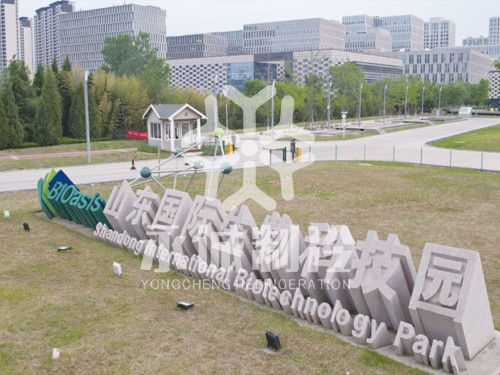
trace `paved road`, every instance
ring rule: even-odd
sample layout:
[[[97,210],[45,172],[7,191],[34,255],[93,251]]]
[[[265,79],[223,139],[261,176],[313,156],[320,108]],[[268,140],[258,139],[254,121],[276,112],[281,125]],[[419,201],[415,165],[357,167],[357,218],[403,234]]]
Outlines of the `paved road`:
[[[346,141],[339,141],[317,142],[311,145],[312,155],[312,160],[365,160],[396,161],[434,165],[448,166],[450,162],[450,150],[432,147],[425,145],[431,141],[479,129],[497,124],[500,120],[492,118],[473,118],[466,121],[397,132]],[[64,167],[64,170],[76,184],[87,184],[103,182],[120,181],[124,179],[134,179],[138,177],[140,169],[145,166],[152,167],[157,163],[153,160],[136,162],[137,170],[130,170],[130,162]],[[0,172],[0,192],[35,189],[37,181],[47,173],[49,169],[36,169],[15,171]],[[484,153],[472,151],[464,151],[452,150],[451,155],[452,165],[469,168],[484,169],[496,171],[500,171],[500,153]],[[176,162],[172,161],[169,165],[165,165],[162,170],[175,170]],[[236,162],[235,167],[240,167],[251,158],[245,157]],[[265,165],[269,160],[265,156],[262,161],[255,161],[256,165]],[[284,142],[276,142],[269,147],[277,147],[289,144]],[[307,161],[309,156],[306,152],[302,157]],[[182,161],[179,166],[184,168]]]

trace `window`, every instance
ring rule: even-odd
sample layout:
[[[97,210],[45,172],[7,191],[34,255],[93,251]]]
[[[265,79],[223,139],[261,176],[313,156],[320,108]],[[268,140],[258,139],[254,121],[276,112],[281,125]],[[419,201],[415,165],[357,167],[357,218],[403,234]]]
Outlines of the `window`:
[[[150,137],[153,138],[157,139],[161,139],[161,133],[160,135],[161,128],[159,123],[150,123]]]

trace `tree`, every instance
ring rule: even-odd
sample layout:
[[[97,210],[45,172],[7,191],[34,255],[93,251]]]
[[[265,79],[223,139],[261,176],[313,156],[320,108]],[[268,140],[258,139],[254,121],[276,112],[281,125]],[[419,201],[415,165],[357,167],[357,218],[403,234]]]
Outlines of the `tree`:
[[[4,133],[7,139],[7,147],[11,148],[19,145],[23,142],[24,138],[24,133],[23,126],[19,118],[18,109],[16,105],[13,91],[8,87],[3,90],[1,99],[3,108],[5,113],[6,134]]]
[[[42,89],[41,95],[38,102],[34,122],[34,134],[36,142],[40,145],[45,146],[58,144],[62,135],[61,99],[57,89],[55,73],[51,69],[48,69],[44,77],[44,83]]]
[[[61,98],[61,102],[62,106],[61,109],[62,119],[63,133],[65,136],[69,135],[69,114],[71,106],[73,90],[74,85],[72,72],[62,69],[58,76],[58,90]]]
[[[69,112],[69,135],[74,138],[81,139],[86,138],[85,96],[84,83],[80,82],[77,86],[73,94],[71,108]],[[98,108],[94,98],[91,94],[89,89],[88,103],[89,105],[89,121],[91,136],[93,138],[99,138],[101,135],[101,121],[99,115]]]
[[[332,99],[332,113],[334,113],[338,116],[340,116],[340,111],[347,111],[350,115],[354,115],[357,113],[359,92],[360,86],[365,80],[364,75],[360,68],[350,62],[347,62],[341,65],[332,66],[329,71],[332,84],[332,90],[337,90]]]
[[[157,51],[151,47],[149,33],[140,32],[136,37],[125,34],[110,37],[106,37],[102,53],[105,62],[103,69],[108,72],[113,72],[119,77],[125,75],[138,77],[146,86],[149,95],[152,101],[156,102],[160,102],[168,95],[170,70],[165,60],[157,56]]]
[[[499,69],[500,71],[500,60],[495,60],[493,63],[493,64],[495,68],[495,69]]]
[[[54,57],[52,61],[51,68],[52,70],[56,76],[56,78],[59,72],[58,68],[58,64],[56,58]]]
[[[72,102],[68,117],[69,121],[68,135],[74,138],[78,139],[82,139],[86,137],[85,107],[84,102],[84,85],[81,81],[77,86],[73,93]]]
[[[45,70],[44,66],[40,63],[37,67],[36,73],[35,73],[33,81],[32,86],[34,89],[36,96],[40,96],[41,94],[42,89],[44,80]]]
[[[71,64],[67,55],[62,66],[62,67],[61,71],[71,72],[72,70]]]
[[[4,149],[8,147],[9,139],[7,135],[9,131],[8,129],[6,115],[5,117],[5,112],[3,104],[3,101],[0,100],[0,149]]]
[[[4,71],[6,76],[5,83],[5,90],[11,91],[14,97],[13,101],[20,120],[23,125],[29,124],[32,122],[34,115],[32,100],[35,96],[33,89],[30,84],[30,79],[29,77],[30,73],[28,68],[22,60],[12,60]]]

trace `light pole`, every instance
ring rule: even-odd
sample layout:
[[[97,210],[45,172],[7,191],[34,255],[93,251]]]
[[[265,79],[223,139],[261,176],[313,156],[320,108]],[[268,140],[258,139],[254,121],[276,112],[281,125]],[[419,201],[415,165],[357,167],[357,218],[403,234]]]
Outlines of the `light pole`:
[[[90,135],[89,114],[88,92],[88,71],[85,71],[84,80],[84,101],[85,111],[86,131],[86,135],[87,157],[87,161],[90,165],[91,161],[90,144]]]
[[[386,120],[386,95],[387,87],[388,85],[386,84],[384,88],[384,93],[383,110],[383,123],[385,126]]]
[[[424,114],[424,100],[425,90],[425,86],[423,86],[422,91],[422,99],[421,108],[422,118]]]
[[[440,87],[439,91],[438,102],[438,106],[437,117],[441,116],[440,115],[441,99],[441,95],[443,87]]]
[[[217,97],[217,93],[216,86],[218,79],[218,75],[215,75],[214,77],[212,91],[214,98],[214,130],[218,128],[218,116]]]
[[[358,99],[358,126],[362,125],[361,124],[361,116],[362,98],[362,93],[363,83],[361,83],[360,86],[359,94]]]
[[[271,115],[271,131],[273,138],[274,136],[274,96],[275,80],[273,80],[272,86],[272,90]]]
[[[408,88],[410,87],[406,86],[405,97],[405,101],[404,116],[405,120],[407,117],[407,109],[408,93]]]
[[[328,88],[328,97],[327,114],[327,121],[326,126],[327,124],[327,128],[330,128],[331,110],[331,91],[332,81],[330,81]]]

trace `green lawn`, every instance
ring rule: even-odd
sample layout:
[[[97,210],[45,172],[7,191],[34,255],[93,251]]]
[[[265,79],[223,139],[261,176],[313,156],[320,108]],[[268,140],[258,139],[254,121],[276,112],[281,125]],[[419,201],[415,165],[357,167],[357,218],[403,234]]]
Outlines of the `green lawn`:
[[[26,155],[45,154],[80,151],[86,151],[86,143],[75,143],[73,144],[64,144],[52,146],[23,148],[19,148],[0,151],[0,156],[7,155]],[[148,143],[144,140],[140,140],[133,139],[129,140],[123,140],[103,141],[91,142],[91,150],[109,150],[114,149],[137,148],[139,145]]]
[[[140,260],[130,253],[79,234],[37,216],[39,209],[35,191],[0,194],[0,208],[11,210],[11,219],[0,218],[2,237],[0,272],[0,373],[127,374],[203,373],[208,374],[235,373],[336,374],[423,374],[365,348],[350,345],[327,332],[306,327],[286,315],[262,306],[244,302],[234,294],[214,290],[143,288],[146,280],[170,281],[184,278],[175,272],[164,274],[140,270]],[[276,200],[279,212],[289,214],[305,235],[309,222],[320,222],[348,225],[355,239],[363,239],[369,229],[377,230],[383,240],[390,233],[398,234],[402,243],[410,247],[417,268],[425,241],[480,251],[495,325],[500,327],[500,262],[498,254],[500,212],[498,206],[500,174],[457,169],[425,167],[378,163],[367,165],[328,162],[315,164],[294,174],[295,197],[291,202],[282,200],[276,172],[266,167],[257,170],[258,186]],[[242,174],[238,169],[225,178],[219,195],[224,198],[241,188]],[[284,349],[275,355],[266,354],[264,333],[268,328],[279,334]],[[80,186],[83,192],[91,194],[99,192],[107,198],[113,185]],[[259,225],[268,213],[254,202],[247,202]],[[179,300],[194,301],[195,309],[180,312],[175,306]],[[200,175],[194,180],[192,194],[198,194],[204,191],[204,178]],[[113,276],[112,261],[121,262],[125,274],[120,278]],[[54,346],[61,349],[61,358],[54,362],[50,356]],[[54,250],[61,245],[71,245],[74,249],[62,253]],[[188,177],[179,177],[178,186],[186,186]],[[24,232],[22,222],[30,223],[31,233]],[[171,186],[171,179],[164,184]]]
[[[500,124],[494,126],[459,135],[434,142],[433,146],[452,149],[496,152],[500,152]]]
[[[43,147],[16,149],[12,149],[0,151],[0,156],[23,156],[43,154],[47,156],[45,156],[34,159],[0,159],[0,171],[42,168],[58,168],[67,166],[82,165],[87,164],[87,155],[57,156],[58,153],[81,151],[86,151],[86,143],[80,144],[71,144]],[[110,150],[116,150],[116,152],[105,154],[91,154],[92,164],[119,162],[131,161],[132,159],[137,160],[155,159],[157,156],[156,148],[147,146],[146,141],[136,140],[120,140],[116,141],[111,141],[93,142],[91,145],[91,151]],[[171,154],[162,150],[160,158],[166,158]],[[126,152],[121,151],[120,149],[126,149]]]

